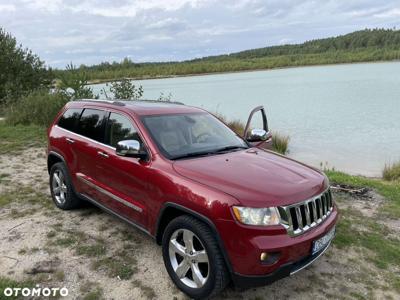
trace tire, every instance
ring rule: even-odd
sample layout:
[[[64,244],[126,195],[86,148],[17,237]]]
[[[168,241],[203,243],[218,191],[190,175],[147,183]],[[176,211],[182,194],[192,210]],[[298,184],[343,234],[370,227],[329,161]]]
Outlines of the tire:
[[[64,163],[60,162],[55,164],[51,167],[50,174],[50,179],[49,181],[51,194],[53,201],[57,207],[63,210],[68,210],[73,209],[79,207],[81,200],[77,196],[74,191],[70,177]]]
[[[223,290],[229,282],[230,278],[221,252],[213,233],[207,225],[199,220],[187,215],[183,215],[171,221],[166,228],[162,240],[162,251],[165,266],[172,280],[179,289],[190,297],[196,299],[202,299],[214,296]],[[191,244],[189,241],[186,246],[185,240],[190,241],[191,234],[193,234]]]

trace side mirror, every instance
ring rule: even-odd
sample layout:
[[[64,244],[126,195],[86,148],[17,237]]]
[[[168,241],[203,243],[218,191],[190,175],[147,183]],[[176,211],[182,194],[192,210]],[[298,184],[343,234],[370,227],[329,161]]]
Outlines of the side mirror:
[[[249,131],[246,136],[246,140],[249,142],[259,142],[266,141],[268,138],[268,132],[263,129],[253,129]]]
[[[144,151],[141,151],[141,145],[139,141],[135,140],[125,140],[118,142],[116,148],[116,154],[120,156],[131,157],[143,159],[147,158],[148,154]]]

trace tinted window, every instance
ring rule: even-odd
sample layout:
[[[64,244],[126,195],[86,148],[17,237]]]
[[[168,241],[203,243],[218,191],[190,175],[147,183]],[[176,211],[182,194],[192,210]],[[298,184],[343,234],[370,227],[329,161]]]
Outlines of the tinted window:
[[[58,126],[71,131],[75,131],[76,125],[82,111],[82,109],[68,109],[60,118],[58,122]]]
[[[107,130],[106,143],[115,148],[119,141],[126,140],[136,140],[140,141],[140,138],[136,130],[132,125],[130,121],[125,117],[121,115],[115,113],[111,113],[107,125]]]
[[[90,109],[85,109],[82,114],[80,119],[78,123],[77,133],[97,141],[103,142],[104,138],[104,128],[105,112],[100,110]]]

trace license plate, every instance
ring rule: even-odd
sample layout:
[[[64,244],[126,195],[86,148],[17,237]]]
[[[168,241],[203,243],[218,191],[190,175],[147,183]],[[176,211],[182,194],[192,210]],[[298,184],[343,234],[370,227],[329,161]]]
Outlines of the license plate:
[[[313,241],[312,254],[314,254],[318,252],[327,246],[328,244],[333,238],[335,234],[335,227],[333,227],[327,234],[317,240]]]

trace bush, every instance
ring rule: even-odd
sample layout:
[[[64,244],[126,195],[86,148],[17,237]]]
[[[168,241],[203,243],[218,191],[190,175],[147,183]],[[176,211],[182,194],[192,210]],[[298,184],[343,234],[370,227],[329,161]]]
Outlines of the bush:
[[[19,98],[21,95],[25,95],[30,92],[47,86],[51,83],[52,77],[52,72],[46,68],[44,63],[38,56],[34,54],[28,49],[23,48],[12,35],[6,32],[0,27],[0,106]]]
[[[243,122],[238,119],[233,120],[229,120],[223,115],[219,113],[215,113],[215,115],[219,120],[223,122],[231,129],[236,133],[241,136],[243,136],[245,125]]]
[[[56,115],[64,105],[68,102],[68,98],[66,96],[59,93],[51,94],[44,90],[36,91],[26,96],[24,96],[10,106],[6,114],[6,120],[8,124],[13,125],[21,124],[26,125],[33,124],[43,126],[49,126],[54,119]]]
[[[62,94],[67,98],[71,100],[80,99],[93,99],[98,97],[93,94],[93,90],[88,86],[88,78],[86,73],[78,69],[72,64],[67,65],[66,69],[68,72],[63,73],[58,84],[58,91]]]
[[[383,170],[382,174],[384,179],[389,181],[400,180],[400,162],[396,162],[398,163],[388,164],[386,164]]]
[[[142,86],[136,87],[132,80],[127,79],[123,79],[119,81],[114,81],[110,83],[110,91],[113,95],[113,99],[130,100],[137,100],[141,98],[143,94],[143,90]],[[109,98],[105,92],[104,92],[107,98]],[[106,85],[109,86],[108,82]]]
[[[273,132],[272,135],[272,150],[281,154],[283,154],[283,155],[288,153],[288,146],[290,139],[290,137],[285,135],[282,135],[276,132]]]

